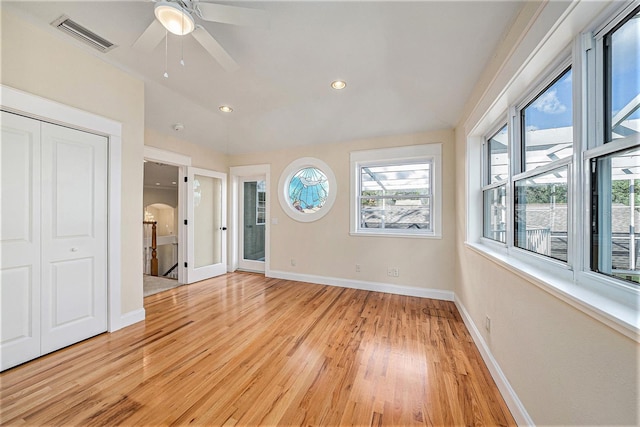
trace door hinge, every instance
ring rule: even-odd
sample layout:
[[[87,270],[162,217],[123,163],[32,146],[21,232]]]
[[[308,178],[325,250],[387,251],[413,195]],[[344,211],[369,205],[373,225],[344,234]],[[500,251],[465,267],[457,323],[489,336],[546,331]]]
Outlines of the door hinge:
[[[188,263],[186,262],[184,262],[184,267],[187,268],[188,267]]]
[[[188,182],[188,177],[186,176],[185,175],[184,180],[185,183]]]
[[[186,218],[184,221],[184,225],[188,225],[188,221]]]

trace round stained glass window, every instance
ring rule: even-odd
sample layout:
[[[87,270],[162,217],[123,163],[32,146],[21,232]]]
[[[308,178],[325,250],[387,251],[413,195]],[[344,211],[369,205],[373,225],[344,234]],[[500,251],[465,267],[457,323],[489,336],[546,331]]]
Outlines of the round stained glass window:
[[[313,167],[307,167],[295,173],[289,182],[289,203],[298,211],[304,213],[314,213],[321,209],[326,203],[330,188],[327,176],[319,169]]]
[[[314,158],[302,158],[293,162],[285,168],[280,179],[278,197],[283,210],[292,218],[302,222],[311,222],[324,216],[330,209],[335,199],[337,187],[333,173],[326,163]]]

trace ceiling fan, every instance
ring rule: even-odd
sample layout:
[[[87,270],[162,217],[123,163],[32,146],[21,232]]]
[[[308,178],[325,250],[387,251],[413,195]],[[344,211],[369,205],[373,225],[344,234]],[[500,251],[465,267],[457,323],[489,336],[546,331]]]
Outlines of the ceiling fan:
[[[166,30],[178,35],[191,34],[226,71],[231,72],[239,68],[238,64],[204,27],[196,23],[196,18],[201,20],[235,25],[265,27],[269,24],[266,12],[262,10],[212,3],[196,0],[160,0],[155,2],[154,11],[156,17],[132,46],[136,49],[146,52],[151,52],[166,37]]]

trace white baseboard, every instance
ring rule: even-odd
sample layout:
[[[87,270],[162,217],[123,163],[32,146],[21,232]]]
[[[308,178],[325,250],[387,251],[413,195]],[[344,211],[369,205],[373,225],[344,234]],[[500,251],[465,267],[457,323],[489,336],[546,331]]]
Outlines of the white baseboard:
[[[270,270],[265,273],[266,277],[276,278],[325,285],[379,292],[402,295],[419,297],[450,301],[454,301],[454,293],[450,291],[402,286],[391,284],[376,282],[371,282],[324,276],[294,273],[282,271]]]
[[[504,373],[493,356],[486,342],[479,331],[468,312],[457,296],[454,301],[463,320],[472,337],[500,392],[512,415],[519,426],[536,426],[527,412],[524,406],[509,383]]]
[[[142,309],[135,310],[121,315],[118,330],[134,324],[141,321],[145,320],[146,314],[144,308],[140,308]],[[109,332],[113,332],[113,330]]]

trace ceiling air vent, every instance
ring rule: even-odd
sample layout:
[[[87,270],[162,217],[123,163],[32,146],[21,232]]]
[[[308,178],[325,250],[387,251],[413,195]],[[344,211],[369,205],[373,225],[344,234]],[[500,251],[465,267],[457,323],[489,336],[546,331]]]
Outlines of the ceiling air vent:
[[[64,15],[62,15],[51,23],[52,26],[56,27],[67,34],[104,53],[117,46],[101,37]]]

